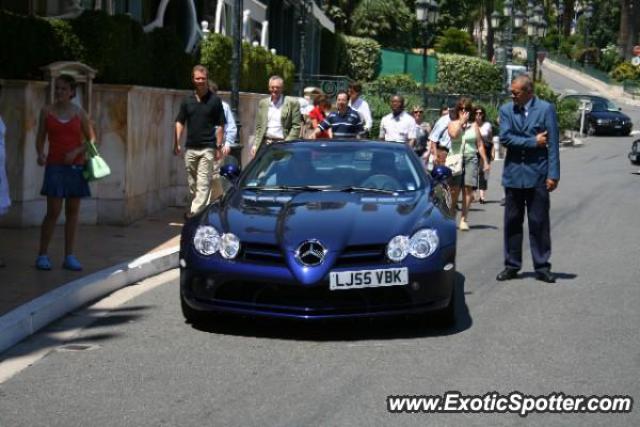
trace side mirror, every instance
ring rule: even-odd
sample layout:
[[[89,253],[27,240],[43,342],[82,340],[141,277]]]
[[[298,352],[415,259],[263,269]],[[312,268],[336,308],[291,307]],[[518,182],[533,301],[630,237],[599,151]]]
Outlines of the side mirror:
[[[220,175],[222,176],[231,182],[235,184],[237,181],[241,173],[241,168],[235,164],[230,163],[222,166],[219,171]]]
[[[440,183],[446,183],[447,180],[452,176],[452,172],[451,169],[443,165],[439,165],[434,167],[431,173],[432,178],[437,182]]]

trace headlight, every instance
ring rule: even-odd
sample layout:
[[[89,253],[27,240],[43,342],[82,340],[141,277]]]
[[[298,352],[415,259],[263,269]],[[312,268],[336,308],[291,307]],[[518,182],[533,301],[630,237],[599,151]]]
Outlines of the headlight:
[[[406,236],[402,236],[398,235],[391,239],[387,246],[387,256],[391,261],[398,262],[402,261],[408,255],[409,251],[409,238]]]
[[[215,254],[220,249],[221,241],[220,235],[214,227],[210,226],[199,226],[196,231],[193,240],[194,248],[200,253],[207,256]]]
[[[227,233],[222,236],[221,240],[220,249],[220,253],[223,258],[228,259],[232,259],[236,257],[239,251],[240,247],[240,242],[237,236],[231,233]]]
[[[409,244],[409,253],[413,256],[420,259],[426,258],[435,252],[438,246],[439,242],[437,231],[433,229],[423,229],[416,232],[411,238]]]

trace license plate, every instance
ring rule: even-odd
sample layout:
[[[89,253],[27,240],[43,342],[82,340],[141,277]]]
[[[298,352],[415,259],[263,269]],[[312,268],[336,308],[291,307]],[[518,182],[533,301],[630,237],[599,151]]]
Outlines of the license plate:
[[[620,129],[623,127],[620,125],[615,125],[614,128],[616,129]]]
[[[330,272],[330,290],[343,290],[390,286],[396,286],[407,285],[409,282],[408,268],[398,268],[371,270],[348,271],[342,272]]]

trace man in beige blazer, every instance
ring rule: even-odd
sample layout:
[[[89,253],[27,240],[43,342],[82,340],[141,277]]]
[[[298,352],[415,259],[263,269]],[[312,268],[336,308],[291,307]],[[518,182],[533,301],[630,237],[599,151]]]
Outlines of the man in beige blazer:
[[[279,76],[272,76],[269,80],[269,87],[270,97],[259,100],[256,123],[255,136],[255,142],[252,148],[251,155],[255,156],[261,146],[277,141],[292,140],[300,137],[301,123],[301,117],[299,101],[295,98],[282,95],[283,87],[283,79]]]

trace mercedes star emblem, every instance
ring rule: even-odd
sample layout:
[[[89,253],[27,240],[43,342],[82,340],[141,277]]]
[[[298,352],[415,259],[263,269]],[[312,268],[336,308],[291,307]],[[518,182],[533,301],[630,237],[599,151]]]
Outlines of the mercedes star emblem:
[[[315,240],[307,240],[300,244],[297,249],[295,254],[296,258],[302,265],[309,266],[316,266],[322,263],[327,251],[324,247],[319,241]]]

